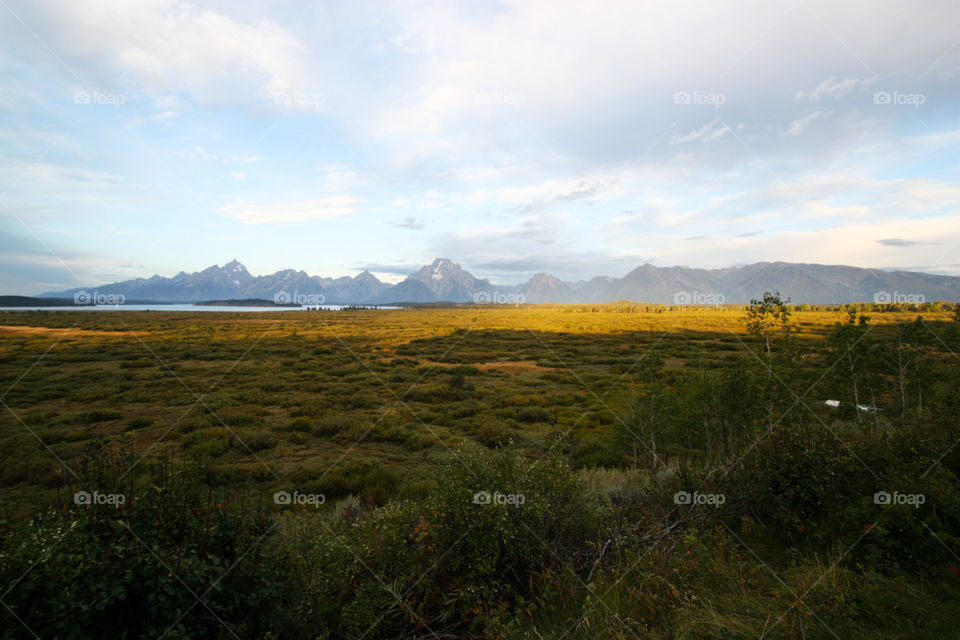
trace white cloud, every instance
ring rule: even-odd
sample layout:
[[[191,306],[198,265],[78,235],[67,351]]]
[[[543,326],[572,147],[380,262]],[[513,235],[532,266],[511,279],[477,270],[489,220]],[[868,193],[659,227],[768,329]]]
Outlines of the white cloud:
[[[781,135],[786,137],[799,135],[815,120],[828,116],[833,112],[830,110],[821,110],[809,114],[803,117],[793,121]]]
[[[230,155],[230,161],[235,162],[257,162],[261,160],[260,156],[247,152],[243,153]]]
[[[269,203],[249,204],[238,203],[224,206],[219,209],[220,213],[248,224],[262,224],[282,222],[296,222],[300,221],[335,218],[350,215],[357,212],[356,206],[360,199],[350,195],[342,194],[328,197],[312,198],[295,201],[285,201]]]
[[[873,82],[873,78],[849,78],[842,80],[836,80],[833,76],[817,84],[813,90],[809,91],[801,90],[796,93],[795,100],[809,102],[820,102],[824,97],[836,99],[843,97],[857,88],[866,88]]]
[[[175,96],[187,94],[195,101],[206,106],[243,105],[257,100],[270,104],[276,96],[317,90],[305,47],[292,32],[267,17],[244,22],[183,0],[143,0],[133,3],[122,0],[73,0],[69,2],[37,2],[29,10],[40,31],[52,33],[51,40],[68,55],[86,62],[97,75],[84,81],[104,80],[118,75],[132,80],[162,105],[180,101]]]
[[[347,165],[332,163],[319,163],[312,169],[323,176],[321,187],[327,191],[342,191],[356,188],[364,183],[356,171]]]
[[[698,141],[704,143],[712,141],[720,138],[731,131],[731,127],[720,122],[719,120],[715,119],[702,127],[687,134],[683,135],[677,134],[671,137],[670,144],[680,144]]]
[[[322,261],[344,265],[393,252],[408,263],[445,242],[491,264],[544,246],[557,255],[599,256],[610,250],[658,255],[663,263],[699,260],[752,261],[776,252],[759,240],[854,227],[899,216],[927,219],[957,210],[955,89],[960,63],[954,43],[960,4],[931,0],[892,4],[879,13],[867,0],[807,0],[799,4],[691,1],[683,12],[644,3],[507,0],[498,3],[458,4],[435,0],[416,5],[390,0],[372,10],[362,2],[318,9],[271,2],[251,4],[171,0],[105,1],[5,0],[51,50],[46,49],[14,19],[0,25],[2,67],[13,72],[0,80],[0,104],[17,126],[0,126],[4,158],[29,161],[42,156],[49,165],[81,167],[91,174],[34,172],[16,185],[10,206],[66,211],[91,229],[124,218],[142,229],[159,230],[157,210],[176,211],[184,228],[195,229],[173,259],[202,263],[210,251],[231,251],[240,244],[217,234],[225,218],[251,224],[343,217],[362,209],[378,213],[385,223],[375,229],[367,216],[334,225],[344,237]],[[75,85],[82,89],[123,92],[126,110],[80,108],[69,99]],[[873,105],[873,88],[925,93],[921,109]],[[291,231],[275,249],[249,244],[283,267],[301,265],[288,247],[304,238]],[[403,235],[418,246],[396,246],[393,220],[425,225],[421,233]],[[734,240],[714,247],[685,244],[684,237],[728,232]],[[723,102],[675,104],[677,92],[724,95]],[[246,174],[273,184],[276,191],[247,191]],[[831,262],[843,262],[847,246],[831,244]],[[940,180],[896,182],[893,177],[935,175]],[[668,240],[664,249],[644,243],[658,233]],[[118,129],[114,120],[158,125]],[[881,238],[915,237],[889,228]],[[558,217],[532,223],[531,212]],[[151,251],[124,244],[130,256]],[[583,275],[606,271],[585,265]]]

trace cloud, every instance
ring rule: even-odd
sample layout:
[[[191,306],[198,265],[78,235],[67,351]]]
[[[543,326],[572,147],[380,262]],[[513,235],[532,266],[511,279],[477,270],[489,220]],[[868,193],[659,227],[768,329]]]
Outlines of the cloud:
[[[178,115],[177,111],[165,111],[143,116],[135,116],[128,121],[128,124],[132,126],[137,126],[149,123],[163,123]]]
[[[617,271],[604,261],[629,251],[670,263],[749,262],[772,257],[769,242],[793,252],[791,239],[823,231],[804,260],[921,264],[929,247],[884,244],[884,239],[942,240],[910,226],[883,227],[889,219],[945,219],[958,211],[956,90],[960,61],[954,47],[960,4],[936,0],[896,3],[874,12],[865,0],[837,3],[815,0],[799,5],[690,1],[688,12],[662,11],[651,3],[583,3],[561,0],[514,0],[466,5],[433,0],[416,5],[388,0],[371,20],[369,7],[358,3],[316,8],[267,1],[251,5],[193,0],[75,0],[4,0],[23,21],[0,21],[4,49],[0,109],[10,117],[0,127],[2,185],[17,184],[3,200],[46,239],[99,235],[134,229],[151,239],[164,234],[160,219],[187,239],[172,256],[134,239],[98,247],[107,257],[144,262],[152,269],[202,264],[242,243],[272,267],[346,268],[366,259],[412,263],[447,254],[465,264],[557,266],[567,277]],[[301,229],[276,229],[277,242],[264,242],[264,227],[223,226],[337,218],[335,245],[318,257]],[[124,94],[123,110],[76,106],[71,98],[76,88]],[[920,108],[873,104],[874,88],[925,94]],[[379,226],[354,213],[361,208],[382,213]],[[708,234],[723,239],[716,244],[684,237]],[[397,245],[398,228],[419,229]],[[676,91],[690,92],[689,105],[674,102]],[[722,103],[697,100],[704,95],[724,95]],[[30,168],[35,159],[62,169]]]
[[[600,172],[567,179],[556,178],[536,181],[528,184],[488,189],[477,189],[463,196],[464,201],[470,204],[494,202],[507,206],[511,212],[525,214],[542,210],[556,204],[566,204],[610,193],[621,178],[618,173],[601,173]]]
[[[364,182],[354,169],[347,165],[332,163],[321,163],[312,168],[313,170],[323,175],[322,189],[329,191],[341,191],[355,188],[363,185]]]
[[[119,175],[76,166],[46,162],[11,161],[0,164],[0,180],[2,195],[0,202],[0,217],[19,210],[33,211],[34,216],[42,214],[58,218],[79,218],[82,211],[94,211],[101,212],[122,205],[130,188]],[[32,226],[32,220],[26,222]]]
[[[412,263],[394,264],[372,263],[365,263],[357,266],[357,269],[364,271],[369,271],[376,274],[380,273],[405,276],[415,272],[422,268],[423,264]]]
[[[917,245],[929,244],[931,243],[926,243],[918,242],[897,238],[889,238],[887,239],[883,239],[877,240],[878,243],[886,246],[899,247],[905,247]]]
[[[260,204],[237,204],[227,205],[219,209],[221,214],[238,220],[246,224],[262,224],[284,222],[296,222],[300,221],[335,218],[350,215],[357,212],[355,205],[359,202],[358,198],[348,195],[334,195],[336,196]]]
[[[872,78],[849,78],[842,80],[836,80],[833,76],[817,84],[813,90],[809,91],[801,90],[796,93],[795,100],[803,102],[819,102],[824,98],[830,98],[837,99],[845,96],[857,88],[866,88],[875,80]]]
[[[406,217],[400,221],[391,223],[394,226],[413,230],[417,230],[424,229],[425,225],[412,217]]]
[[[700,128],[685,135],[673,135],[669,143],[673,145],[699,141],[705,143],[721,138],[727,133],[731,131],[731,127],[722,123],[717,118]]]
[[[24,12],[27,21],[35,25],[41,37],[72,58],[81,60],[95,72],[94,81],[120,75],[133,81],[139,88],[159,101],[169,103],[171,95],[186,95],[204,106],[248,106],[252,96],[267,104],[278,104],[278,96],[307,95],[316,90],[305,46],[292,32],[269,18],[242,21],[222,13],[180,0],[148,0],[132,3],[121,0],[75,0],[68,3],[51,1],[35,3]],[[298,106],[313,109],[323,105],[306,103]]]
[[[834,112],[828,110],[814,112],[792,122],[781,135],[786,137],[799,135],[813,122],[818,119],[828,116]]]

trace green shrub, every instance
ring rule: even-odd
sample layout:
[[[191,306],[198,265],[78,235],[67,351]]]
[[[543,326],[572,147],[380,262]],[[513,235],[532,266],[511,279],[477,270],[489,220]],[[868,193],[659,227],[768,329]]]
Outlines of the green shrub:
[[[435,476],[435,489],[426,502],[396,501],[379,510],[362,512],[354,518],[321,524],[314,518],[290,518],[283,523],[278,549],[289,564],[286,574],[299,597],[291,601],[290,635],[309,634],[311,629],[329,629],[334,635],[386,637],[427,633],[424,620],[447,620],[468,630],[481,631],[485,617],[539,593],[550,573],[544,570],[584,543],[596,521],[590,504],[581,499],[573,474],[558,455],[549,456],[536,465],[516,452],[487,453],[473,446],[463,446]],[[521,506],[475,503],[475,495],[486,490],[497,496],[523,495]],[[384,584],[405,596],[403,609]]]
[[[226,428],[217,427],[200,430],[189,434],[182,443],[183,447],[187,449],[194,458],[208,458],[221,456],[229,450],[233,437]]]
[[[478,429],[474,435],[475,439],[480,443],[489,447],[501,447],[506,445],[512,440],[517,438],[516,432],[503,423],[494,421],[487,421]]]
[[[31,522],[2,529],[3,552],[0,556],[0,583],[17,586],[4,594],[4,604],[39,637],[71,639],[102,638],[148,639],[164,636],[203,638],[223,637],[224,629],[207,606],[240,637],[262,637],[282,599],[275,586],[270,559],[263,553],[262,540],[270,531],[268,515],[249,502],[211,494],[189,469],[164,462],[144,465],[147,474],[132,486],[121,475],[133,458],[98,449],[89,463],[79,468],[76,490],[124,496],[123,504],[117,507],[106,504],[70,505],[64,509],[39,513]],[[22,637],[26,629],[4,612],[5,637]],[[205,604],[196,604],[201,593]]]
[[[288,425],[288,429],[295,431],[306,432],[310,432],[313,427],[313,421],[306,417],[301,416],[293,419]]]
[[[264,431],[246,430],[240,430],[235,432],[234,437],[231,438],[230,443],[235,450],[243,454],[252,452],[254,453],[275,447],[277,443],[277,438],[272,434]]]
[[[532,423],[539,422],[552,422],[554,418],[553,413],[550,409],[544,407],[534,406],[525,406],[517,409],[517,419],[522,422]]]
[[[148,427],[152,425],[153,421],[148,418],[139,417],[128,420],[126,424],[129,429],[140,429]]]

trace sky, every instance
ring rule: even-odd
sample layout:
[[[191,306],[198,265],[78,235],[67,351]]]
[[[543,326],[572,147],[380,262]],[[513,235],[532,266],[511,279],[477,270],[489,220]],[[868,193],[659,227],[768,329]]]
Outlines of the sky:
[[[291,268],[326,276],[354,275],[365,269],[392,283],[437,257],[450,258],[481,278],[512,285],[543,271],[567,280],[623,275],[641,264],[719,268],[762,261],[813,262],[960,275],[960,4],[953,0],[593,2],[526,0],[515,2],[370,2],[99,0],[0,0],[0,293],[25,295],[209,267],[237,258],[255,275]]]

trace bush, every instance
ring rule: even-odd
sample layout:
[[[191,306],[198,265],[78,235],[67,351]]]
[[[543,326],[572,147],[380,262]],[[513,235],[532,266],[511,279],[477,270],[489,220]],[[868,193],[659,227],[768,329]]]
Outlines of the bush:
[[[551,455],[536,464],[515,451],[487,452],[475,445],[463,445],[434,477],[434,492],[423,502],[397,500],[380,509],[364,512],[353,518],[320,524],[315,518],[293,517],[283,522],[277,548],[288,564],[289,592],[299,595],[291,604],[289,636],[304,636],[314,629],[329,629],[333,636],[357,637],[369,632],[374,637],[394,637],[429,633],[424,621],[445,621],[477,633],[488,615],[537,594],[549,578],[549,568],[562,560],[576,564],[574,550],[583,545],[596,521],[594,508],[582,499],[572,472],[559,455]],[[475,503],[477,492],[490,492],[492,496],[523,496],[521,506]],[[404,608],[384,586],[404,596]]]
[[[522,422],[533,423],[539,422],[546,423],[552,422],[554,418],[552,411],[544,407],[532,406],[525,406],[517,410],[517,419]]]
[[[475,438],[479,443],[492,448],[505,446],[512,440],[516,438],[516,432],[500,422],[487,421],[481,426],[474,435]]]
[[[300,416],[293,419],[288,425],[288,429],[293,431],[308,432],[312,431],[313,422],[310,418]]]
[[[127,421],[127,427],[132,430],[145,428],[151,426],[153,422],[151,419],[145,418],[139,417],[141,418],[134,418]]]
[[[272,448],[277,445],[277,438],[272,434],[261,431],[241,430],[236,432],[234,436],[230,441],[231,446],[241,454],[254,453]]]
[[[182,444],[194,458],[200,459],[221,456],[229,450],[233,437],[226,428],[219,427],[205,429],[191,433],[185,438]]]
[[[40,514],[28,523],[3,528],[0,583],[17,586],[4,594],[4,603],[40,637],[71,639],[101,638],[221,637],[226,631],[207,609],[207,605],[240,637],[261,637],[281,599],[275,588],[270,563],[259,542],[269,531],[269,517],[250,502],[211,494],[189,468],[164,462],[143,465],[147,473],[132,486],[122,476],[133,458],[98,448],[80,471],[76,489],[126,495],[124,503],[117,508],[105,504],[74,505]],[[19,623],[7,616],[7,633],[21,636]],[[204,604],[195,603],[201,593]]]

